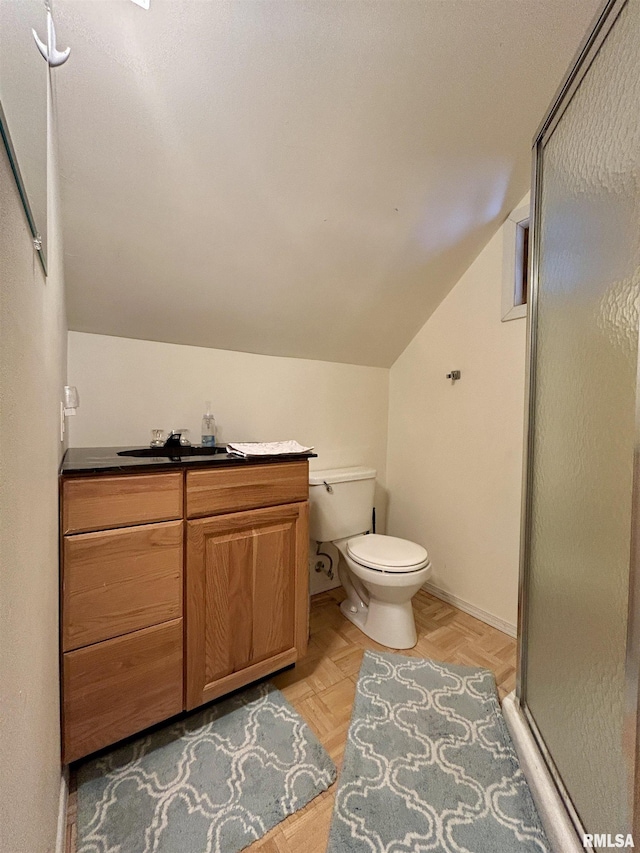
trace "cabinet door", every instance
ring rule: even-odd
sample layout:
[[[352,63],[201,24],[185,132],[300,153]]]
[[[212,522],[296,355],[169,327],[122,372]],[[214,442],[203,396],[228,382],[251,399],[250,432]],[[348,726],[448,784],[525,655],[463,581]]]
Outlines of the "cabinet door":
[[[187,708],[192,708],[294,662],[306,650],[308,602],[307,523],[308,503],[298,503],[192,521],[188,523],[186,602],[187,679],[186,694]]]

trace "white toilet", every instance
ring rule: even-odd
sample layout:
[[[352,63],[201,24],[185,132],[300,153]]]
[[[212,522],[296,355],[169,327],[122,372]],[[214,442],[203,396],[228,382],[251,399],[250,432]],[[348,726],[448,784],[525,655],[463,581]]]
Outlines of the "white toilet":
[[[317,542],[332,542],[339,550],[344,560],[339,561],[339,576],[348,598],[340,605],[344,615],[367,635],[379,643],[394,649],[409,649],[417,643],[417,637],[411,600],[432,572],[427,551],[422,546],[404,539],[383,535],[366,533],[371,529],[376,472],[373,468],[351,467],[310,472],[310,537]]]

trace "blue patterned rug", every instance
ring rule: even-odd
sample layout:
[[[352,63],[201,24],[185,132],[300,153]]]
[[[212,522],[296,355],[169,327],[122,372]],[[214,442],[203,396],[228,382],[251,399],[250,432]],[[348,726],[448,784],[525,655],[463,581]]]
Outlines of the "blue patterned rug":
[[[368,651],[363,659],[331,826],[328,853],[534,853],[549,853],[549,847],[500,710],[493,674],[487,670],[443,664],[429,660]]]
[[[336,775],[331,759],[303,720],[271,684],[261,684],[81,765],[78,771],[77,853],[236,853],[264,835],[271,828],[330,786]]]

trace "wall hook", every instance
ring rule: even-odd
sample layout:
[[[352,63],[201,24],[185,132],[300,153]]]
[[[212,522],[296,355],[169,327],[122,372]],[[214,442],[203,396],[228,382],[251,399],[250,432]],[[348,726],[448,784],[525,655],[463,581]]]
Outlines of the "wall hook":
[[[62,51],[57,50],[55,27],[51,11],[47,6],[47,45],[43,43],[34,29],[32,29],[33,36],[39,51],[50,67],[56,67],[65,63],[69,57],[70,53],[70,46]]]
[[[452,370],[450,373],[446,374],[446,378],[447,378],[451,379],[453,383],[461,378],[461,371],[459,370]]]

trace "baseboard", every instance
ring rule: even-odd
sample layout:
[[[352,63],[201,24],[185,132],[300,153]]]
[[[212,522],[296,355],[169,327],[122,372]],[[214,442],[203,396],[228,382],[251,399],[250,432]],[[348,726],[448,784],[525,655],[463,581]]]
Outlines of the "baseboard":
[[[510,693],[503,701],[502,706],[504,718],[511,735],[521,766],[529,787],[540,818],[554,853],[584,853],[584,849],[537,745],[514,693]]]
[[[56,841],[55,853],[66,853],[66,834],[67,812],[69,785],[69,778],[68,767],[64,766],[62,772],[60,784],[59,805]]]
[[[422,586],[425,590],[437,598],[450,604],[493,627],[514,638],[517,636],[517,626],[502,619],[462,599],[455,595],[440,589],[428,581]]]

